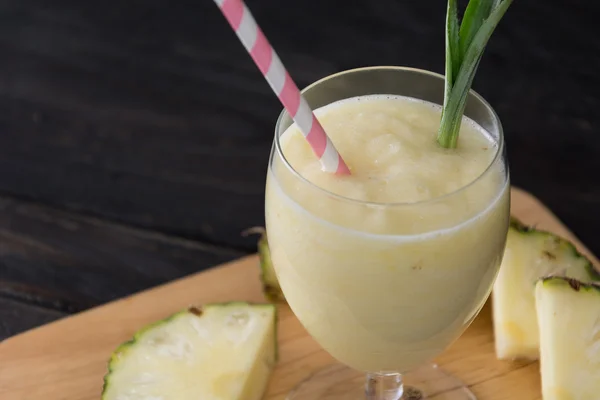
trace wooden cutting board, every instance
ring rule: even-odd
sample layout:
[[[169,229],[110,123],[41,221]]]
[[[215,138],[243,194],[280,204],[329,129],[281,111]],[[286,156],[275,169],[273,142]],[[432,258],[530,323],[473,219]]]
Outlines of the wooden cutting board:
[[[188,306],[208,302],[236,300],[264,301],[258,278],[258,261],[256,256],[251,256],[129,297],[32,330],[0,342],[0,400],[99,400],[107,360],[113,350],[142,326]],[[489,303],[481,313],[464,335],[437,359],[438,364],[464,381],[481,400],[541,400],[538,362],[511,362],[495,360]],[[316,370],[334,362],[305,331],[286,305],[281,305],[279,328],[280,361],[272,376],[266,398],[270,400],[283,399],[288,391]],[[512,213],[526,222],[569,238],[598,265],[597,261],[556,218],[551,212],[532,196],[517,189],[512,190]]]

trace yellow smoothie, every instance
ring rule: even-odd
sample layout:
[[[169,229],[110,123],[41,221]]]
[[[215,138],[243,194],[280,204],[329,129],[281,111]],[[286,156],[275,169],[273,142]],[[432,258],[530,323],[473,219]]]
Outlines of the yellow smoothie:
[[[279,138],[285,161],[275,150],[268,173],[266,191],[266,224],[273,263],[284,294],[294,313],[319,344],[342,363],[364,371],[407,371],[435,357],[462,333],[480,309],[488,296],[499,266],[506,238],[509,210],[509,183],[498,145],[488,133],[471,120],[463,118],[458,149],[443,149],[435,141],[442,111],[437,105],[405,97],[376,95],[347,99],[316,110],[316,114],[353,173],[349,176],[336,176],[324,172],[296,126],[292,125]]]

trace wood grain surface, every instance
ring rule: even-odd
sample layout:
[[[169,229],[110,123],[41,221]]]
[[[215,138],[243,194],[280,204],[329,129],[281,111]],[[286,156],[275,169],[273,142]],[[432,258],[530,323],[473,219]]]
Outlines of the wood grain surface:
[[[210,302],[235,300],[264,301],[258,278],[258,262],[256,256],[248,256],[232,263],[99,307],[8,339],[0,344],[0,397],[4,400],[27,400],[34,399],[57,400],[94,400],[99,398],[108,358],[115,347],[127,339],[140,327],[190,305]],[[490,310],[488,303],[465,334],[436,360],[442,367],[462,379],[481,400],[541,400],[538,366],[537,362],[510,362],[495,360]],[[280,305],[279,338],[280,360],[272,376],[266,399],[273,400],[283,399],[290,389],[318,369],[332,363],[333,359],[316,344],[285,305]],[[537,200],[524,192],[512,189],[512,213],[526,222],[573,239],[579,249],[598,262],[584,246]]]
[[[264,224],[264,185],[275,120],[282,108],[211,0],[125,0],[87,1],[75,0],[0,0],[0,340],[65,315],[69,315],[255,252],[255,238],[239,235],[246,228]],[[493,105],[503,122],[513,183],[539,197],[596,252],[600,254],[600,156],[600,74],[600,30],[596,28],[600,2],[589,0],[531,0],[514,2],[489,43],[473,86]],[[300,87],[340,70],[372,65],[406,65],[442,73],[444,68],[444,15],[447,1],[348,0],[307,0],[286,2],[284,8],[275,0],[246,0],[250,8]]]
[[[1,0],[0,13],[0,193],[124,223],[248,251],[255,249],[253,241],[238,235],[245,228],[263,223],[264,181],[275,121],[282,107],[212,2],[193,0],[115,0],[95,3],[73,0]],[[588,0],[530,0],[515,2],[495,32],[480,65],[474,86],[494,107],[504,124],[513,182],[538,196],[600,253],[600,213],[595,212],[600,201],[600,187],[596,172],[600,169],[600,112],[600,82],[597,71],[600,66],[600,30],[595,28],[600,3]],[[347,0],[341,8],[337,0],[302,0],[279,6],[272,0],[247,0],[248,5],[300,87],[342,70],[369,65],[405,65],[444,73],[444,18],[446,1]]]
[[[16,201],[0,196],[0,339],[42,324],[63,315],[74,313],[196,272],[241,256],[243,252],[165,235],[160,233],[138,229],[58,210],[30,202]]]

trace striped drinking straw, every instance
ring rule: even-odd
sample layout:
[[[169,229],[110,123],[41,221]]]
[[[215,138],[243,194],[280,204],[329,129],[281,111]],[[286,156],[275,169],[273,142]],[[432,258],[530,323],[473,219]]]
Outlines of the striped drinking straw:
[[[327,135],[311,109],[268,41],[247,7],[241,0],[214,0],[246,49],[279,99],[301,131],[321,163],[323,170],[338,174],[350,174],[349,169]]]

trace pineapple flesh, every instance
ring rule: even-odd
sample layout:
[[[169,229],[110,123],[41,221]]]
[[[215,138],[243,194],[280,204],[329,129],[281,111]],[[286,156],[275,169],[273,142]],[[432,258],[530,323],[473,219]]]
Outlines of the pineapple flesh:
[[[273,304],[251,304],[238,302],[233,303],[206,305],[200,309],[194,308],[180,312],[164,320],[151,325],[137,332],[132,340],[123,344],[112,354],[101,400],[261,400],[276,359],[276,310]]]
[[[600,398],[600,284],[586,284],[568,278],[550,277],[538,281],[535,288],[536,305],[540,331],[540,360],[543,400],[595,400]]]
[[[499,273],[494,285],[492,293],[493,319],[496,356],[500,359],[537,359],[539,355],[539,333],[536,315],[534,289],[536,281],[541,277],[551,275],[564,276],[588,282],[599,278],[590,261],[580,254],[570,242],[548,232],[538,230],[525,226],[513,218],[509,229],[506,247]]]

